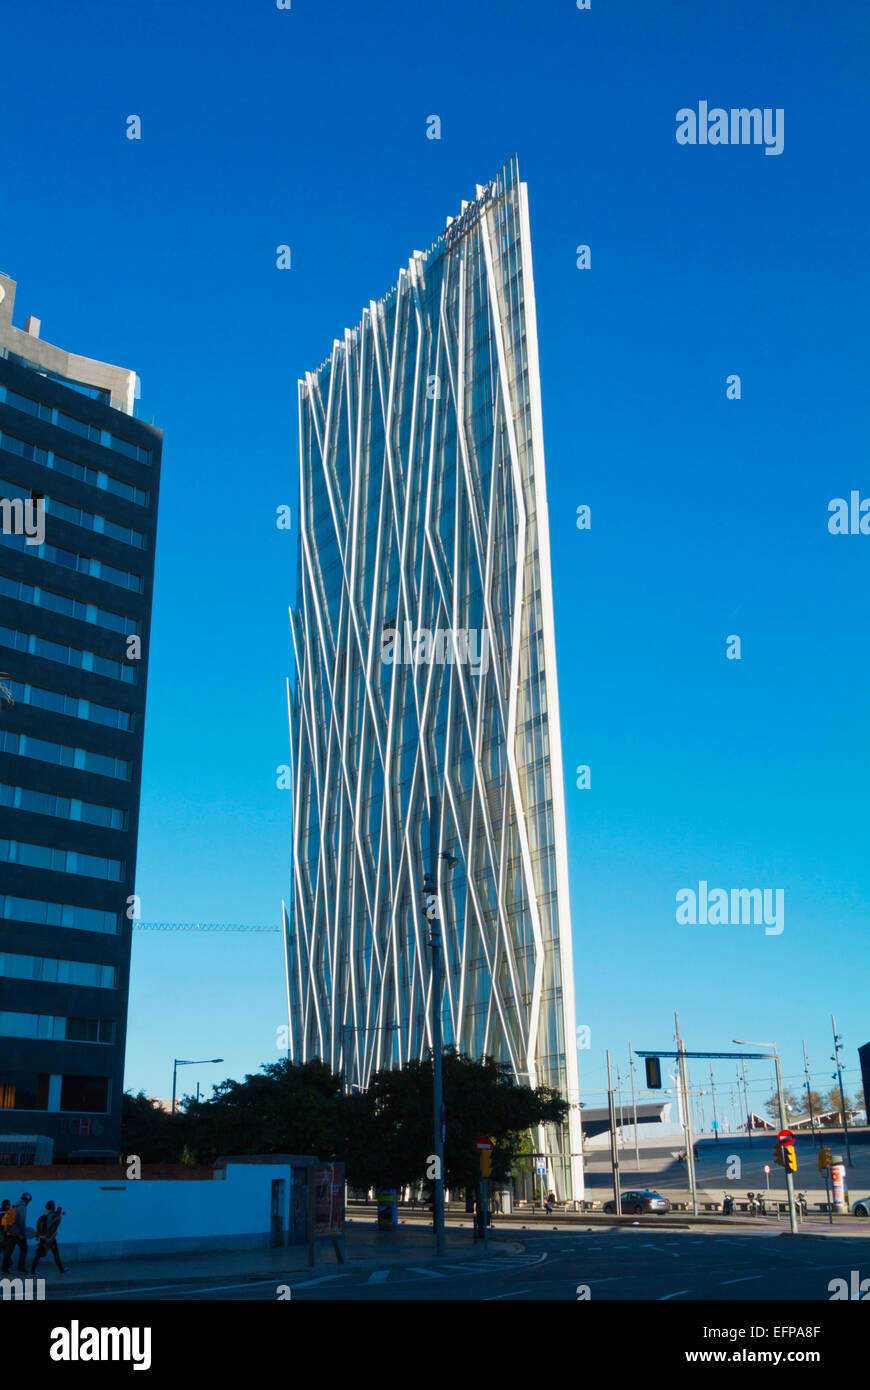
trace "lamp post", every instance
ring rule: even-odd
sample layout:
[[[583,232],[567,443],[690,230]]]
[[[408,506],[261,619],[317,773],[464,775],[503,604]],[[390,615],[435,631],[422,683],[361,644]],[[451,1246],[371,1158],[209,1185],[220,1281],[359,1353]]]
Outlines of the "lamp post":
[[[852,1162],[849,1137],[848,1120],[839,1051],[842,1037],[836,1030],[835,1017],[832,1013],[831,1018],[835,1052],[831,1059],[835,1061],[837,1069],[836,1076],[831,1078],[838,1080],[841,1102],[845,1147],[846,1165],[852,1167]]]
[[[435,1173],[433,1194],[434,1222],[436,1241],[436,1254],[440,1256],[446,1253],[444,1194],[444,1144],[446,1131],[443,1097],[442,1062],[441,985],[442,943],[441,928],[437,917],[438,901],[438,858],[445,859],[450,870],[460,861],[455,857],[437,849],[438,823],[438,798],[434,795],[429,798],[428,814],[429,824],[429,872],[424,876],[425,916],[428,923],[428,940],[432,953],[432,1036],[433,1058],[433,1113]]]
[[[815,1148],[817,1142],[816,1136],[814,1110],[813,1106],[811,1082],[805,1039],[802,1043],[805,1068],[805,1085],[813,1143]]]
[[[178,1067],[186,1065],[200,1065],[221,1063],[225,1060],[222,1058],[216,1058],[214,1059],[188,1060],[186,1059],[174,1059],[173,1074],[172,1099],[172,1105],[171,1112],[174,1116],[176,1112],[176,1079]]]
[[[782,1085],[782,1079],[780,1061],[775,1045],[771,1043],[750,1043],[745,1040],[733,1039],[734,1043],[739,1046],[749,1046],[765,1048],[771,1050],[775,1066],[779,1113],[781,1129],[785,1129],[787,1125],[787,1118]],[[791,1170],[786,1167],[785,1172],[789,1211],[789,1216],[791,1233],[795,1235],[799,1234],[795,1200],[793,1176]]]

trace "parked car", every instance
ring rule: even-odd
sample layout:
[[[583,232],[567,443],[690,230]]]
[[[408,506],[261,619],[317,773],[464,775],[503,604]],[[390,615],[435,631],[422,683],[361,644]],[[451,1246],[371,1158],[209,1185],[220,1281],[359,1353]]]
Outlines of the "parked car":
[[[671,1206],[670,1201],[654,1190],[633,1190],[621,1194],[621,1204],[623,1214],[663,1214],[669,1212]],[[615,1214],[615,1204],[612,1200],[604,1204],[604,1213]]]
[[[870,1217],[870,1197],[865,1197],[854,1202],[852,1208],[852,1214],[858,1217],[865,1218]]]

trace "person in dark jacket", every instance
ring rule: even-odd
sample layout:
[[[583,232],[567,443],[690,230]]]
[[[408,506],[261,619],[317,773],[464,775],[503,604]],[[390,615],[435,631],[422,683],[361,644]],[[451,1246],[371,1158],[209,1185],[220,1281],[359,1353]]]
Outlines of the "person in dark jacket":
[[[10,1199],[3,1199],[0,1203],[0,1254],[5,1262],[5,1255],[9,1234],[8,1226],[10,1221],[14,1219],[14,1215],[10,1210]],[[8,1221],[6,1218],[9,1212]]]
[[[67,1273],[61,1261],[57,1244],[56,1235],[63,1213],[62,1209],[56,1208],[54,1201],[47,1201],[45,1212],[39,1217],[36,1227],[36,1231],[39,1241],[30,1273],[34,1274],[39,1262],[48,1251],[52,1252],[57,1267],[60,1273]]]
[[[31,1194],[25,1191],[17,1205],[15,1219],[11,1227],[7,1228],[8,1234],[3,1254],[2,1272],[6,1274],[10,1272],[10,1264],[17,1246],[19,1254],[18,1273],[26,1273],[27,1241],[27,1207],[31,1199]]]

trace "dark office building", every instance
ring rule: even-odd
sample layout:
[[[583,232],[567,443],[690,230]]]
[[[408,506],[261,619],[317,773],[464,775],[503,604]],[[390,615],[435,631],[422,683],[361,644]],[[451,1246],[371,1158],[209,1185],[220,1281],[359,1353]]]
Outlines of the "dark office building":
[[[0,899],[0,1156],[22,1154],[22,1138],[42,1137],[37,1156],[47,1159],[49,1138],[55,1159],[105,1156],[119,1151],[131,937],[128,907],[134,893],[144,715],[162,434],[134,417],[135,372],[69,353],[40,340],[40,321],[28,318],[24,331],[11,326],[15,283],[0,273],[0,672]]]

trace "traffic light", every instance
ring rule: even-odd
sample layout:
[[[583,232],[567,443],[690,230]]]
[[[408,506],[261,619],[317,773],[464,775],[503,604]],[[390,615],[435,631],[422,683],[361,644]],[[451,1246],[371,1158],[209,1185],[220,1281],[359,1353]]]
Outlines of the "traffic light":
[[[659,1057],[647,1057],[645,1060],[646,1082],[647,1089],[654,1090],[662,1089],[661,1070],[661,1063]]]
[[[818,1156],[818,1167],[821,1172],[830,1167],[832,1163],[832,1152],[830,1148],[820,1148]]]
[[[492,1151],[485,1151],[480,1153],[480,1166],[481,1176],[487,1178],[491,1177],[492,1167]]]
[[[797,1160],[795,1150],[793,1145],[785,1147],[785,1165],[787,1170],[791,1172],[796,1172],[798,1168]]]
[[[775,1163],[781,1166],[785,1166],[782,1148],[778,1142],[774,1145],[773,1154]]]

